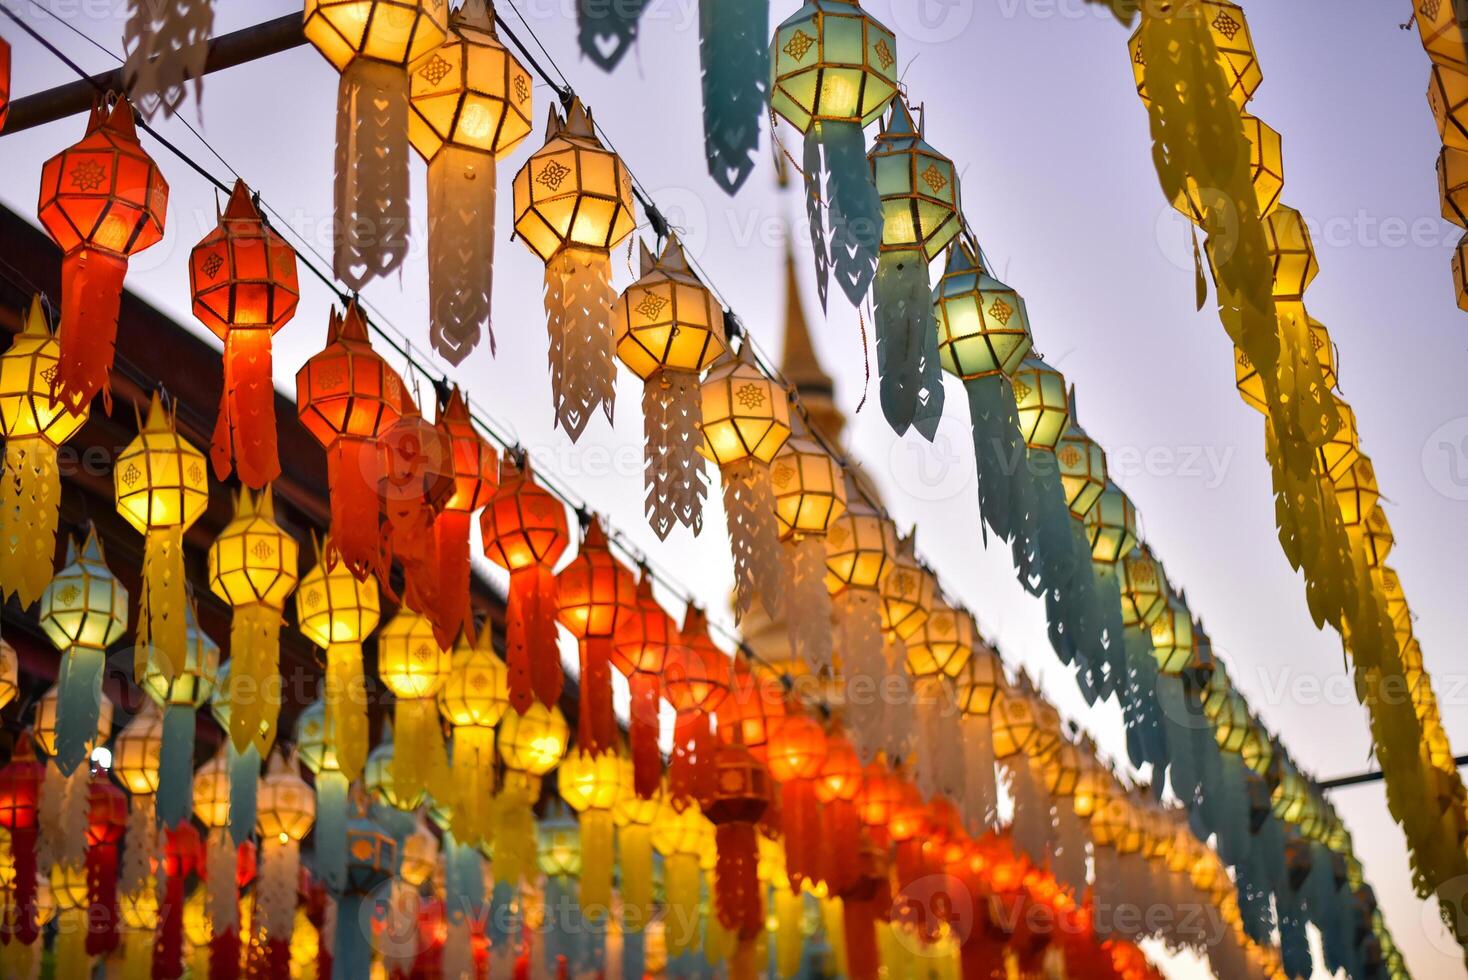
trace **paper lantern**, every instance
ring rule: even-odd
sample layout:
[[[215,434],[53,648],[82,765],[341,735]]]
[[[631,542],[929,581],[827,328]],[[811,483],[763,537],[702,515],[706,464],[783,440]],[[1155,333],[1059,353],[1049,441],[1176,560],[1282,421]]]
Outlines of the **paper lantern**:
[[[535,847],[535,824],[531,809],[540,793],[540,778],[557,766],[565,753],[569,735],[567,724],[559,709],[536,701],[523,713],[516,710],[507,711],[500,725],[498,749],[506,768],[505,778],[496,801],[495,856],[495,880],[514,883],[534,870]]]
[[[512,710],[505,713],[501,723],[498,746],[501,758],[508,769],[533,777],[544,776],[557,766],[565,753],[569,732],[565,719],[558,708],[547,708],[543,705],[532,705],[529,711],[523,713]]]
[[[492,839],[493,827],[490,805],[494,791],[496,755],[495,728],[509,707],[506,667],[490,646],[489,630],[485,630],[478,645],[470,646],[463,636],[453,651],[452,669],[438,695],[439,710],[443,718],[452,728],[453,741],[451,771],[454,785],[458,790],[452,825],[455,839],[461,843],[475,845]]]
[[[372,350],[365,318],[356,302],[350,302],[343,314],[331,313],[326,347],[311,358],[297,373],[297,405],[301,422],[327,451],[335,550],[359,578],[365,578],[370,570],[381,572],[380,511],[377,488],[382,474],[377,441],[401,416],[409,403],[398,374]]]
[[[298,628],[311,642],[325,651],[326,665],[323,689],[325,739],[333,748],[340,770],[350,783],[360,777],[369,748],[366,687],[362,659],[362,644],[377,626],[380,618],[379,588],[375,578],[359,580],[344,563],[332,565],[325,557],[332,551],[329,537],[317,550],[317,564],[301,579],[295,598]]]
[[[1029,353],[1032,343],[1027,315],[1022,298],[1014,290],[988,275],[983,268],[976,243],[964,236],[950,247],[944,273],[935,292],[934,306],[939,334],[939,350],[945,370],[965,380],[1013,373]]]
[[[908,670],[914,678],[946,677],[957,678],[963,676],[976,644],[976,628],[968,611],[954,608],[941,597],[935,597],[931,612],[922,625],[906,639],[906,660]]]
[[[377,670],[380,681],[395,696],[393,781],[399,793],[410,797],[425,789],[437,800],[447,803],[455,799],[454,786],[449,769],[436,699],[453,668],[452,653],[439,646],[429,619],[404,608],[377,634]]]
[[[807,207],[817,264],[817,280],[823,306],[827,295],[828,271],[833,264],[838,282],[854,306],[861,303],[873,279],[883,230],[883,210],[866,156],[863,128],[877,120],[897,93],[896,46],[894,34],[862,10],[856,0],[810,0],[777,28],[771,43],[770,107],[806,136],[802,169],[806,179]],[[830,206],[829,243],[818,209],[823,202]]]
[[[402,567],[402,604],[435,620],[439,619],[438,578],[441,570],[434,531],[436,516],[453,492],[455,484],[452,463],[452,441],[446,432],[428,423],[410,397],[405,399],[401,416],[379,435],[380,480],[375,488],[381,512],[385,517],[381,568],[386,569],[394,560]],[[446,634],[448,624],[439,624]]]
[[[210,455],[216,476],[223,481],[236,469],[243,484],[258,491],[279,477],[272,365],[272,336],[295,316],[300,293],[296,255],[287,242],[264,222],[246,184],[238,179],[225,209],[219,216],[217,226],[192,250],[189,266],[194,315],[224,343],[224,380],[220,408],[211,443]]]
[[[315,823],[315,798],[311,790],[295,771],[277,754],[272,759],[267,773],[260,786],[257,816],[261,845],[261,863],[256,888],[256,908],[268,956],[278,962],[284,950],[288,950],[295,925],[296,897],[300,874],[299,844]]]
[[[942,413],[943,386],[928,267],[931,260],[941,255],[960,232],[958,177],[953,162],[924,141],[923,122],[915,122],[904,97],[897,96],[868,157],[882,208],[882,232],[873,292],[883,413],[899,436],[912,426],[931,441]]]
[[[162,240],[169,190],[157,166],[138,143],[132,104],[120,98],[110,110],[101,103],[94,105],[83,139],[47,161],[43,167],[38,212],[41,223],[63,252],[59,358],[51,389],[71,412],[81,412],[100,391],[107,411],[111,413],[110,374],[114,358],[118,315],[128,258]]]
[[[1086,516],[1085,525],[1091,548],[1093,561],[1106,565],[1114,565],[1136,545],[1136,512],[1129,498],[1115,483],[1108,480],[1106,487]]]
[[[434,519],[434,542],[438,558],[436,631],[441,645],[452,646],[461,631],[469,634],[469,642],[473,644],[473,619],[470,608],[470,536],[473,513],[487,506],[497,491],[500,465],[498,455],[474,426],[466,399],[455,386],[446,404],[440,408],[436,426],[448,439],[453,479],[453,489]]]
[[[990,713],[995,757],[1001,760],[1028,750],[1036,733],[1037,724],[1032,702],[1020,690],[1002,684],[998,690]]]
[[[676,645],[682,641],[676,624],[653,596],[651,575],[644,574],[638,584],[634,610],[622,617],[615,631],[610,657],[613,665],[628,681],[630,697],[628,726],[633,777],[630,788],[639,798],[649,799],[658,793],[662,775],[662,760],[659,745],[659,709],[662,674]]]
[[[730,683],[729,659],[708,638],[707,619],[702,610],[690,606],[681,629],[681,643],[670,651],[663,675],[663,693],[676,712],[672,755],[668,768],[670,804],[676,809],[682,810],[701,797],[712,776],[716,738],[710,727],[710,718],[728,698]]]
[[[258,495],[243,487],[236,501],[235,514],[211,546],[208,557],[210,589],[232,606],[228,698],[231,705],[229,731],[231,742],[241,756],[253,745],[264,757],[273,743],[280,708],[279,631],[285,602],[298,582],[298,545],[275,521],[273,495],[269,487]]]
[[[605,533],[595,518],[587,528],[578,556],[557,576],[558,620],[578,642],[580,657],[580,707],[578,713],[578,742],[583,749],[597,755],[614,747],[617,737],[617,728],[611,700],[611,660],[616,630],[622,620],[637,613],[636,583],[628,569],[611,554]]]
[[[149,651],[158,657],[161,670],[170,677],[181,669],[185,646],[185,576],[183,564],[183,535],[205,510],[208,498],[208,473],[204,455],[177,433],[174,413],[164,408],[160,395],[155,391],[145,421],[140,420],[138,436],[121,452],[114,465],[114,492],[118,510],[135,529],[145,535],[142,607],[136,673],[141,676]]]
[[[408,199],[409,65],[438,48],[447,35],[448,5],[421,0],[307,0],[304,21],[304,35],[341,74],[337,104],[335,198],[336,243],[333,268],[336,278],[359,290],[373,279],[387,276],[401,265],[407,254],[409,217]]]
[[[39,936],[37,908],[38,903],[36,849],[40,795],[44,767],[35,757],[28,738],[19,738],[9,764],[0,769],[0,825],[9,835],[9,849],[14,865],[14,884],[0,922],[0,936],[8,943],[16,941],[29,946]]]
[[[829,668],[833,660],[833,642],[830,628],[831,602],[825,583],[825,535],[829,527],[845,511],[847,491],[842,471],[829,452],[806,433],[803,421],[792,419],[793,435],[777,453],[771,465],[771,482],[774,489],[776,518],[783,543],[782,556],[790,609],[802,609],[802,616],[785,616],[793,652],[814,672]]]
[[[1165,676],[1178,676],[1184,670],[1194,665],[1194,657],[1196,652],[1192,616],[1182,596],[1168,588],[1166,601],[1150,628],[1153,655],[1157,662],[1159,672]]]
[[[915,530],[899,540],[897,553],[893,556],[893,569],[884,579],[880,587],[882,626],[885,631],[893,634],[900,640],[906,642],[922,629],[935,606],[937,586],[936,578],[916,558],[914,548]]]
[[[1056,457],[1062,486],[1071,515],[1075,519],[1084,520],[1105,490],[1108,482],[1106,457],[1103,449],[1087,436],[1076,420],[1072,410],[1072,417],[1056,449]]]
[[[1070,408],[1064,376],[1037,357],[1028,357],[1012,375],[1011,384],[1017,407],[1021,433],[1027,446],[1032,449],[1055,451],[1069,424]]]
[[[1285,205],[1281,205],[1263,220],[1267,247],[1273,264],[1274,276],[1274,296],[1288,299],[1301,297],[1318,272],[1318,264],[1308,228],[1298,210]]]
[[[593,414],[599,407],[611,421],[615,394],[613,311],[617,298],[611,283],[611,251],[635,229],[632,178],[619,158],[600,143],[590,111],[574,98],[563,119],[554,107],[550,110],[546,141],[517,172],[514,182],[515,233],[545,264],[545,306],[550,343],[549,360],[556,422],[576,442]]]
[[[1338,421],[1335,431],[1318,449],[1319,468],[1333,483],[1345,477],[1360,457],[1359,440],[1354,412],[1343,399],[1335,399]]]
[[[1150,627],[1166,607],[1169,587],[1162,567],[1145,544],[1137,544],[1118,564],[1123,626]]]
[[[440,46],[423,54],[410,65],[410,108],[408,131],[412,145],[428,164],[430,333],[431,345],[452,364],[460,364],[487,331],[492,352],[495,346],[490,307],[494,253],[494,217],[496,194],[496,160],[511,152],[531,131],[532,83],[529,73],[501,43],[496,35],[491,2],[471,0],[449,16],[448,36]]]
[[[113,749],[113,774],[132,797],[148,797],[157,792],[160,776],[159,770],[162,748],[162,717],[155,706],[150,703],[116,736]]]
[[[784,688],[779,680],[762,672],[756,674],[747,658],[736,657],[732,665],[729,692],[718,710],[716,734],[720,742],[738,742],[750,750],[758,760],[765,762],[772,738],[788,717]]]
[[[702,807],[705,816],[715,825],[718,860],[715,882],[715,905],[720,923],[743,941],[753,940],[764,928],[763,906],[757,875],[758,848],[755,826],[771,804],[772,794],[769,771],[745,747],[736,743],[726,743],[717,748],[711,761],[713,772]]]
[[[39,621],[44,633],[63,656],[57,686],[53,745],[45,751],[54,756],[59,769],[68,775],[87,759],[98,738],[103,712],[102,678],[108,646],[120,640],[128,625],[129,594],[108,568],[94,527],[78,551],[75,541],[68,545],[68,565],[52,579],[41,597]],[[108,702],[105,712],[110,728],[111,706]],[[44,729],[38,712],[38,728]]]
[[[665,540],[676,522],[700,533],[702,525],[702,502],[707,490],[702,458],[700,374],[727,352],[723,310],[690,267],[677,236],[670,236],[660,256],[655,257],[643,244],[639,278],[622,293],[617,309],[616,347],[619,358],[644,382],[645,514],[658,537]]]
[[[594,922],[605,918],[611,906],[614,847],[613,807],[622,791],[623,759],[613,751],[594,754],[578,749],[569,753],[559,766],[557,784],[561,798],[579,814],[580,839],[582,847],[580,904],[587,917]]]
[[[556,579],[553,570],[570,541],[564,505],[534,482],[527,459],[501,473],[501,482],[482,512],[480,523],[485,556],[511,574],[506,611],[506,657],[510,702],[521,712],[527,711],[533,697],[548,707],[558,703],[562,684],[556,625],[558,605]]]
[[[1336,370],[1336,350],[1326,327],[1308,314],[1302,301],[1295,299],[1277,299],[1275,304],[1282,331],[1307,335],[1321,373],[1321,380],[1325,388],[1331,390],[1336,388],[1338,381]],[[1241,349],[1235,348],[1236,387],[1246,404],[1267,415],[1269,410],[1264,379],[1250,357]]]
[[[791,436],[788,393],[758,369],[748,343],[733,358],[726,359],[710,370],[701,388],[702,453],[720,467],[731,550],[734,556],[737,594],[736,613],[742,619],[758,594],[769,616],[780,615],[785,585],[780,559],[780,538],[770,464]]]
[[[191,601],[186,608],[187,646],[182,667],[170,678],[162,672],[156,653],[150,658],[139,684],[159,707],[163,714],[161,772],[158,796],[158,813],[160,821],[167,827],[176,828],[189,818],[191,807],[191,790],[197,710],[207,702],[213,691],[219,665],[220,648],[198,625],[196,612]]]
[[[0,541],[0,600],[15,594],[23,607],[31,607],[50,581],[53,573],[61,487],[56,451],[79,430],[89,417],[89,403],[84,402],[73,412],[64,401],[52,401],[52,380],[57,374],[61,350],[48,325],[40,296],[33,298],[21,329],[0,359],[0,432],[5,444],[5,479],[0,481],[0,514],[4,515],[5,532]]]
[[[804,881],[814,882],[823,878],[821,805],[818,790],[828,752],[827,736],[820,723],[807,716],[796,714],[788,717],[771,732],[767,757],[770,775],[781,784],[780,803],[786,869],[793,889],[798,891]]]
[[[849,502],[845,512],[831,524],[825,536],[827,573],[826,584],[832,594],[836,617],[836,635],[848,681],[859,676],[878,677],[885,673],[882,649],[880,589],[898,551],[895,526],[866,501],[857,490],[849,486],[847,495]]]
[[[1228,0],[1199,0],[1192,15],[1203,20],[1214,44],[1217,60],[1229,86],[1228,97],[1241,111],[1262,83],[1262,73],[1256,57],[1244,12],[1239,5]],[[1142,54],[1139,29],[1129,40],[1137,91],[1144,103],[1151,103],[1146,88],[1146,64]]]

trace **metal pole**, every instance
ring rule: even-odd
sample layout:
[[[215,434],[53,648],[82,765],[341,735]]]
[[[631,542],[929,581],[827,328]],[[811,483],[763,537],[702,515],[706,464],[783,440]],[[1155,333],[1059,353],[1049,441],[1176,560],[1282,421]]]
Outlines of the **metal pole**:
[[[120,67],[85,80],[81,79],[12,101],[3,134],[18,132],[90,110],[99,91],[124,91],[123,71]],[[210,40],[203,74],[210,74],[293,49],[306,43],[301,14],[290,14]]]
[[[1317,782],[1316,786],[1322,790],[1329,790],[1349,787],[1383,780],[1383,773],[1379,770],[1378,770]],[[1460,768],[1468,765],[1468,754],[1454,759],[1455,765]]]

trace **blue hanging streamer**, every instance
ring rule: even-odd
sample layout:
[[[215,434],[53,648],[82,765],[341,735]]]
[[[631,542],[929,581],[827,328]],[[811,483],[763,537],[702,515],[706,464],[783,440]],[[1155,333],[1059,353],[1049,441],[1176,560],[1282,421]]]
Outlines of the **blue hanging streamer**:
[[[975,453],[980,512],[985,526],[1006,544],[1013,541],[1017,531],[1014,512],[1022,507],[1026,492],[1023,478],[1018,476],[1027,450],[1020,433],[1017,409],[1009,379],[1001,374],[964,380],[969,403]]]
[[[64,775],[69,775],[88,758],[90,747],[97,737],[102,693],[102,678],[106,655],[104,650],[85,647],[71,647],[63,657],[58,678],[58,698],[56,728],[56,765]]]
[[[158,820],[165,826],[175,828],[190,817],[192,808],[192,783],[196,720],[196,709],[187,705],[168,705],[163,709],[162,738],[159,761],[159,783],[156,803]]]
[[[347,868],[346,833],[348,806],[348,781],[343,773],[336,769],[323,769],[315,775],[317,811],[313,834],[316,871],[330,891],[339,891],[343,886]]]
[[[859,124],[851,122],[816,121],[805,138],[820,144],[826,188],[830,234],[830,258],[838,284],[854,307],[862,304],[874,280],[884,222],[881,204],[867,156],[864,131]],[[812,171],[806,170],[807,185],[814,178]]]
[[[542,951],[545,969],[552,975],[558,975],[557,965],[563,958],[568,967],[575,961],[572,930],[565,928],[570,909],[576,905],[576,894],[573,881],[567,875],[551,875],[546,878],[544,889],[544,911]]]
[[[899,436],[912,427],[931,442],[942,415],[944,394],[937,342],[937,330],[926,263],[918,250],[881,252],[874,287],[875,318],[881,405],[887,421]]]
[[[577,0],[578,41],[583,54],[604,71],[613,71],[637,39],[640,19],[649,0]]]
[[[363,895],[339,895],[337,899],[337,914],[335,938],[332,953],[332,980],[358,980],[371,975],[372,949],[364,934],[361,922],[367,900]]]
[[[820,143],[811,137],[804,142],[802,167],[805,180],[805,206],[815,268],[817,291],[823,313],[828,309],[830,268],[829,245],[826,237],[823,212],[824,190],[822,156]]]
[[[770,65],[769,40],[769,0],[700,0],[700,51],[702,74],[705,150],[709,174],[718,185],[731,195],[737,192],[753,170],[758,149],[761,120],[767,105]]]
[[[486,934],[493,949],[504,949],[508,948],[514,936],[518,936],[517,918],[514,911],[517,894],[513,885],[509,882],[496,880],[490,899],[490,912],[486,927]]]
[[[230,786],[230,831],[232,839],[237,847],[253,836],[256,826],[257,800],[257,786],[261,770],[261,759],[258,749],[252,744],[242,753],[235,749],[232,740],[225,739],[229,746]]]
[[[622,941],[623,939],[621,966],[623,980],[636,980],[646,975],[646,934],[643,928],[628,928],[627,919],[623,917]]]

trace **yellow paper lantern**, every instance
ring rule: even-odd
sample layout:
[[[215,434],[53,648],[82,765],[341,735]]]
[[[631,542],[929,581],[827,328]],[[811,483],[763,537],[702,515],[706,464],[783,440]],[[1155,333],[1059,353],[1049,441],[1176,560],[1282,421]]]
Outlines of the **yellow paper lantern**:
[[[1344,400],[1336,398],[1338,422],[1336,430],[1325,444],[1319,447],[1319,459],[1322,472],[1334,483],[1347,475],[1360,457],[1359,440],[1354,412]]]
[[[439,711],[453,731],[451,771],[458,794],[454,811],[453,828],[456,839],[463,843],[476,844],[488,840],[493,832],[490,805],[494,791],[496,726],[502,718],[509,704],[507,668],[489,645],[489,632],[486,628],[481,634],[479,647],[470,646],[462,634],[453,654],[452,670],[438,695]]]
[[[1009,685],[1001,685],[996,693],[990,714],[992,737],[995,759],[1003,759],[1028,750],[1037,732],[1037,724],[1032,701],[1021,691]]]
[[[750,347],[745,343],[737,356],[725,360],[710,370],[701,387],[703,453],[722,469],[746,460],[770,464],[791,436],[791,427],[788,395],[777,383],[765,376],[751,360]]]
[[[1449,66],[1435,63],[1432,68],[1427,95],[1439,132],[1441,141],[1445,146],[1461,150],[1468,150],[1468,75],[1461,65]]]
[[[1253,96],[1262,82],[1262,74],[1243,11],[1238,5],[1227,0],[1199,0],[1190,12],[1204,20],[1216,50],[1218,63],[1223,70],[1229,86],[1228,96],[1241,110]],[[1150,102],[1146,86],[1146,65],[1141,50],[1140,29],[1129,41],[1137,90],[1144,103]]]
[[[163,728],[161,715],[156,706],[150,702],[115,736],[113,748],[113,774],[127,791],[132,796],[150,796],[156,792],[159,786]]]
[[[1123,626],[1150,627],[1166,607],[1168,586],[1162,567],[1145,544],[1139,544],[1124,557],[1118,566],[1122,603]]]
[[[1192,616],[1181,595],[1169,588],[1166,601],[1150,626],[1152,651],[1160,673],[1165,676],[1178,676],[1186,669],[1195,665],[1196,646],[1194,637]]]
[[[969,685],[975,679],[964,674],[975,649],[977,631],[969,612],[950,606],[941,596],[933,600],[932,611],[921,626],[906,639],[906,658],[909,672],[914,678],[933,677],[963,678],[960,683],[965,700],[974,693]]]
[[[847,588],[876,591],[894,566],[894,558],[897,553],[897,536],[894,524],[858,495],[858,500],[849,502],[844,513],[830,524],[826,534],[828,585],[833,594]]]
[[[965,715],[982,716],[990,713],[999,689],[1004,683],[1003,669],[997,653],[980,639],[974,642],[969,658],[955,680],[955,689],[958,707]]]
[[[1274,295],[1281,298],[1296,299],[1302,296],[1317,274],[1319,268],[1308,228],[1302,215],[1294,208],[1281,204],[1264,219],[1266,242],[1274,272]]]
[[[501,723],[498,742],[499,752],[507,768],[532,776],[543,776],[556,767],[564,755],[569,734],[568,726],[559,708],[550,707],[535,701],[526,712],[506,711]]]
[[[916,261],[923,265],[926,280],[926,264],[942,254],[960,232],[959,181],[953,162],[924,141],[924,122],[915,122],[905,98],[899,95],[892,100],[892,113],[884,123],[874,147],[868,155],[876,187],[882,203],[881,253],[901,254],[898,261]]]
[[[1071,396],[1072,411],[1071,420],[1056,449],[1056,458],[1062,486],[1071,515],[1078,520],[1084,520],[1107,487],[1108,471],[1105,453],[1100,446],[1090,439],[1074,418],[1074,392]]]
[[[192,803],[194,815],[208,830],[225,829],[229,824],[230,784],[229,763],[227,750],[222,748],[212,758],[197,770],[194,776]]]
[[[923,628],[934,608],[943,603],[936,595],[937,585],[935,578],[915,557],[915,531],[899,539],[897,553],[893,556],[892,569],[883,580],[880,587],[881,599],[882,628],[904,642],[908,641]]]
[[[557,784],[561,798],[579,814],[580,841],[582,850],[580,903],[591,919],[604,918],[611,904],[614,849],[614,826],[613,807],[626,788],[621,784],[624,771],[623,759],[618,753],[604,752],[596,756],[579,749],[568,754],[557,769]]]
[[[1279,298],[1275,304],[1281,332],[1299,333],[1303,324],[1320,370],[1324,386],[1332,391],[1338,384],[1335,347],[1324,324],[1310,316],[1299,299]],[[1264,414],[1269,413],[1264,381],[1248,354],[1236,346],[1235,353],[1236,386],[1244,402]]]
[[[1108,480],[1104,490],[1086,516],[1085,525],[1091,547],[1093,561],[1113,566],[1136,545],[1137,539],[1136,512],[1129,498],[1115,483]]]
[[[939,331],[939,350],[944,370],[964,380],[1012,374],[1030,353],[1032,341],[1025,303],[1017,292],[989,275],[983,268],[977,245],[965,237],[950,247],[944,273],[935,291],[934,309]]]
[[[1070,408],[1064,376],[1037,357],[1030,357],[1014,372],[1011,381],[1020,421],[1020,430],[1028,448],[1055,451],[1069,423]]]
[[[394,781],[399,793],[410,796],[425,789],[437,800],[449,805],[455,798],[453,782],[450,774],[436,700],[453,667],[452,653],[440,647],[431,622],[425,617],[404,607],[379,633],[377,647],[377,671],[380,680],[396,698],[394,717]]]
[[[771,469],[771,478],[775,492],[777,517],[783,537],[825,535],[834,522],[844,514],[847,504],[846,484],[840,468],[828,451],[812,438],[797,435],[791,438],[776,456]]]
[[[263,841],[300,842],[310,830],[315,820],[315,797],[310,788],[295,771],[276,755],[272,760],[269,772],[262,781],[258,797],[257,827]]]

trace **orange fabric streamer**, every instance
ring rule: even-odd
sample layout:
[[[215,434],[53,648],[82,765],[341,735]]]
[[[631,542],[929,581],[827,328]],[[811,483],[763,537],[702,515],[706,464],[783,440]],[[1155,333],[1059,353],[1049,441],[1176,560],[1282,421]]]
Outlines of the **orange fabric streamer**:
[[[460,390],[454,387],[445,405],[440,408],[435,428],[447,439],[453,488],[434,521],[433,535],[438,565],[436,577],[438,589],[436,615],[432,616],[436,637],[442,647],[451,647],[462,631],[474,643],[472,618],[469,601],[470,569],[470,537],[472,514],[488,504],[498,487],[499,457],[474,427],[466,402]]]
[[[677,627],[653,595],[651,577],[644,573],[638,585],[635,612],[622,620],[613,639],[612,664],[627,678],[630,692],[630,721],[629,728],[635,793],[642,799],[652,799],[657,795],[661,782],[661,758],[659,746],[659,704],[661,689],[660,677],[666,666],[670,652],[679,641]]]
[[[708,795],[709,785],[713,778],[713,757],[716,741],[711,725],[711,715],[723,705],[730,691],[730,670],[728,658],[714,646],[708,637],[706,616],[702,610],[689,606],[680,634],[680,644],[671,650],[663,675],[663,692],[676,713],[672,759],[669,765],[669,800],[680,812],[691,803]]]
[[[611,698],[611,655],[616,628],[624,619],[636,614],[636,584],[629,570],[611,554],[605,532],[594,519],[588,527],[578,557],[558,575],[559,620],[578,641],[580,653],[580,709],[578,713],[578,740],[583,750],[595,754],[615,749],[618,736],[617,725]]]

